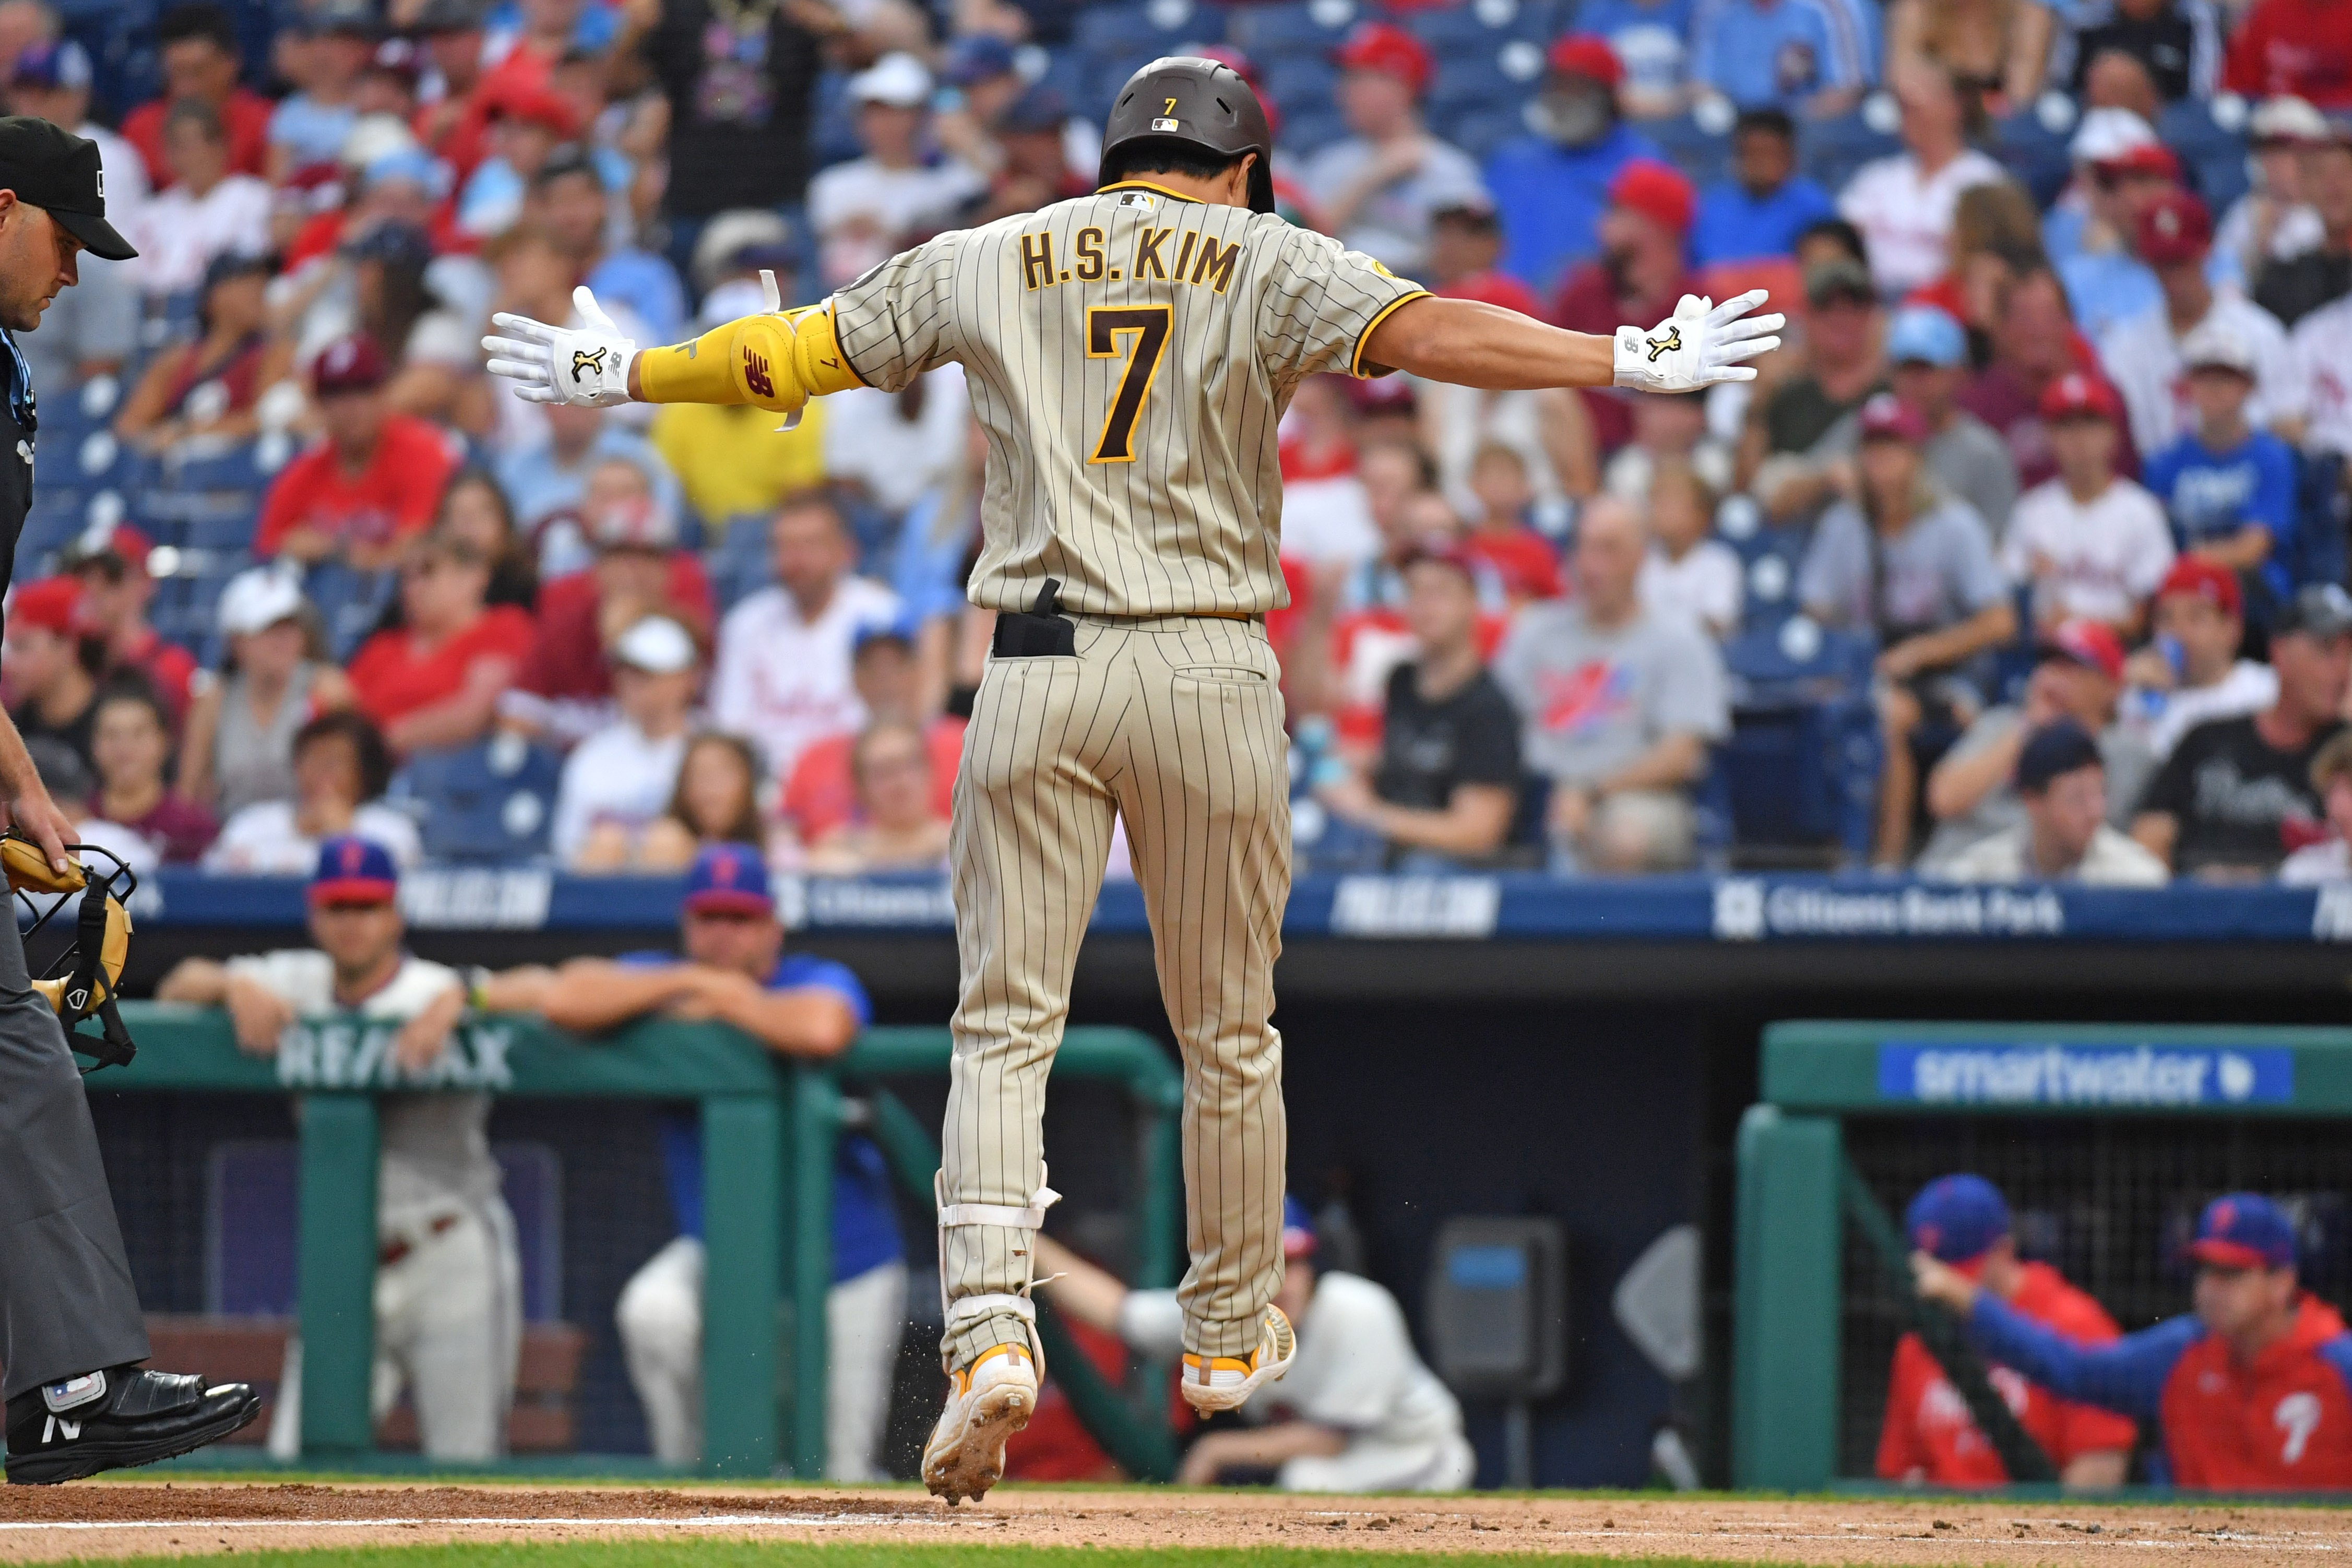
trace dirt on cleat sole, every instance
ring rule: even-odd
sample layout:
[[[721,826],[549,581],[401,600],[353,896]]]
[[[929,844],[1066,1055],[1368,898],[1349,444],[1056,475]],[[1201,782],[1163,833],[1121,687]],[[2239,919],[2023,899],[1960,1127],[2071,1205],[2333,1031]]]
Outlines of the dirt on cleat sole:
[[[923,1475],[928,1489],[953,1507],[962,1500],[979,1501],[1003,1478],[1003,1458],[1009,1436],[1025,1428],[1033,1411],[1029,1390],[1012,1386],[1002,1391],[1002,1405],[992,1409],[984,1404],[967,1423],[961,1443],[935,1467],[927,1456]]]

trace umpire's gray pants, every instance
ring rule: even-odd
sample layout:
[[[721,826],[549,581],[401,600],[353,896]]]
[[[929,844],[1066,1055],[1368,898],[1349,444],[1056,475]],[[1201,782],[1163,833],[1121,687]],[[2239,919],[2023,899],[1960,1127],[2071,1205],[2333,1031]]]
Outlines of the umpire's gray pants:
[[[95,1369],[146,1360],[151,1352],[79,1074],[54,1011],[29,985],[22,942],[12,917],[0,924],[0,1363],[5,1397]]]
[[[1076,958],[1100,887],[1116,816],[1124,823],[1152,932],[1161,994],[1183,1058],[1182,1150],[1191,1266],[1180,1290],[1187,1351],[1243,1357],[1257,1348],[1260,1313],[1281,1282],[1286,1134],[1272,979],[1290,879],[1287,760],[1277,663],[1257,622],[1183,616],[1118,620],[1079,616],[1074,657],[991,658],[978,694],[955,787],[951,862],[961,977],[943,1146],[942,1204],[1019,1212],[1043,1185],[1042,1116],[1047,1076],[1066,1023]],[[940,1253],[949,1321],[942,1358],[950,1370],[1027,1332],[1013,1308],[1032,1284],[1031,1227],[967,1221],[943,1228]]]

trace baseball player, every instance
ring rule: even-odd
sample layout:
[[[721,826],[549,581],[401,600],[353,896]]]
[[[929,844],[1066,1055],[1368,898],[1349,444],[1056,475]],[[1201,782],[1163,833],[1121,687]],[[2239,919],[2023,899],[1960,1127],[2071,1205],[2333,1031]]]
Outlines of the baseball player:
[[[1297,1352],[1274,1402],[1281,1419],[1204,1434],[1188,1449],[1178,1479],[1188,1484],[1214,1484],[1232,1471],[1275,1472],[1278,1487],[1301,1492],[1455,1491],[1470,1485],[1477,1466],[1456,1399],[1416,1355],[1401,1306],[1391,1293],[1373,1280],[1318,1268],[1312,1219],[1296,1198],[1285,1197],[1281,1236],[1286,1271],[1274,1302],[1296,1325]],[[1172,1358],[1180,1352],[1184,1314],[1176,1290],[1133,1289],[1041,1234],[1035,1241],[1042,1289],[1059,1309],[1149,1356]],[[1244,1417],[1254,1421],[1263,1405],[1252,1405]]]
[[[486,1136],[491,1100],[487,1094],[440,1091],[382,1096],[375,1284],[376,1355],[371,1402],[379,1421],[407,1387],[416,1411],[422,1451],[436,1459],[485,1460],[502,1455],[521,1338],[520,1265],[515,1229]],[[275,1056],[285,1030],[299,1019],[344,1015],[402,1024],[390,1050],[401,1072],[426,1075],[468,1009],[511,1011],[539,993],[543,970],[467,982],[457,970],[407,953],[392,854],[372,840],[342,835],[324,841],[308,892],[312,946],[228,959],[185,959],[163,979],[158,999],[226,1007],[243,1051]],[[269,1439],[272,1452],[286,1458],[300,1452],[299,1342],[290,1343]]]
[[[1031,1245],[1049,1203],[1040,1131],[1044,1092],[1116,820],[1123,821],[1155,938],[1161,992],[1184,1059],[1189,1270],[1181,1286],[1184,1396],[1203,1411],[1236,1407],[1290,1362],[1295,1336],[1277,1309],[1286,1137],[1271,982],[1290,871],[1283,707],[1263,616],[1287,603],[1278,561],[1277,422],[1302,379],[1329,370],[1372,377],[1394,370],[1493,390],[1616,384],[1674,393],[1754,376],[1745,362],[1777,346],[1778,315],[1747,319],[1761,290],[1717,305],[1689,296],[1655,329],[1585,336],[1479,302],[1435,298],[1367,258],[1274,216],[1266,115],[1245,81],[1216,62],[1174,56],[1148,64],[1123,87],[1108,118],[1097,192],[929,241],[885,262],[814,308],[745,316],[683,346],[639,349],[580,290],[576,329],[499,314],[488,367],[541,403],[746,403],[792,416],[812,397],[864,384],[896,391],[935,365],[961,363],[987,444],[983,544],[968,593],[998,617],[956,784],[951,862],[961,977],[938,1211],[950,1395],[924,1456],[926,1484],[951,1501],[985,1493],[1037,1399]]]

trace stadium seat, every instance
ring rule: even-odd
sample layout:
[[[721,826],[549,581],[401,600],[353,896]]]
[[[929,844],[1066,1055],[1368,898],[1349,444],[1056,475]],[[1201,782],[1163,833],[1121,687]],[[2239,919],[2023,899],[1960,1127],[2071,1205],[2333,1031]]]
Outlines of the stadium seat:
[[[1766,861],[1831,855],[1858,863],[1867,858],[1874,821],[1881,743],[1869,683],[1877,645],[1868,636],[1825,630],[1798,615],[1771,628],[1745,632],[1724,647],[1733,693],[1733,733],[1717,753],[1736,841],[1745,858]]]
[[[1568,19],[1548,0],[1472,0],[1468,3],[1415,10],[1400,19],[1439,57],[1465,48],[1493,49],[1498,44],[1514,38],[1543,46],[1566,26]]]
[[[1800,120],[1800,160],[1804,172],[1827,190],[1841,190],[1864,163],[1902,152],[1902,143],[1893,133],[1877,130],[1859,110],[1823,120]]]
[[[2166,107],[2157,121],[2158,134],[2180,160],[2189,179],[2210,207],[2216,221],[2248,189],[2248,144],[2241,130],[2227,127],[2218,121],[2209,102],[2187,100]]]
[[[360,643],[373,631],[397,584],[394,573],[363,573],[330,562],[309,568],[304,576],[304,591],[320,613],[331,647],[339,662],[348,660]]]
[[[1456,106],[1447,114],[1433,114],[1433,123],[1440,134],[1475,159],[1483,161],[1503,143],[1528,132],[1523,110],[1496,110],[1480,106]]]
[[[421,830],[425,854],[433,860],[478,864],[512,864],[545,856],[562,763],[552,751],[532,745],[511,734],[503,734],[466,747],[414,753],[394,784],[393,798],[422,806]]]
[[[1707,130],[1691,114],[1642,121],[1641,129],[1670,161],[1696,184],[1704,186],[1728,177],[1731,152],[1728,134]]]
[[[1275,59],[1261,66],[1261,86],[1265,94],[1280,106],[1286,117],[1298,115],[1332,104],[1338,69],[1328,60],[1315,55]]]
[[[752,515],[736,518],[722,524],[716,542],[706,551],[705,564],[715,599],[722,614],[742,599],[772,583],[773,569],[765,519]]]
[[[1147,58],[1181,51],[1189,47],[1223,42],[1227,26],[1223,7],[1190,0],[1146,0],[1142,3],[1093,6],[1080,13],[1071,39],[1077,48],[1094,57],[1142,51]]]
[[[2038,205],[2045,207],[2054,200],[2073,175],[2067,134],[2053,132],[2037,112],[2027,109],[1994,124],[1986,147],[2032,195]]]
[[[2304,454],[2298,459],[2298,500],[2295,558],[2289,568],[2297,585],[2319,583],[2346,584],[2347,568],[2347,510],[2344,486],[2345,458],[2339,453]]]
[[[1290,0],[1290,2],[1237,7],[1228,20],[1227,38],[1246,51],[1262,68],[1276,58],[1325,58],[1366,10],[1352,0]]]
[[[847,99],[847,73],[828,69],[819,74],[815,88],[811,136],[813,159],[819,169],[862,156],[863,148],[856,134],[856,118]]]
[[[1336,108],[1319,105],[1311,109],[1286,112],[1278,141],[1280,151],[1296,157],[1306,156],[1344,138],[1349,132]]]

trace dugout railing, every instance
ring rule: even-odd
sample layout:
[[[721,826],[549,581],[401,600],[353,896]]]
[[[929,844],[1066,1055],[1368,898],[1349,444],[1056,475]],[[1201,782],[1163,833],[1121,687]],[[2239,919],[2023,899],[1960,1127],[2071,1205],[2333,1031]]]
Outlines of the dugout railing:
[[[887,1079],[945,1074],[952,1047],[945,1028],[872,1027],[839,1059],[817,1064],[783,1062],[728,1026],[651,1019],[588,1041],[518,1016],[467,1021],[437,1064],[419,1079],[398,1075],[389,1047],[399,1025],[341,1016],[298,1022],[270,1058],[240,1053],[225,1013],[152,1002],[121,1007],[140,1050],[134,1062],[89,1078],[91,1093],[291,1094],[298,1103],[297,1320],[303,1344],[301,1467],[315,1468],[457,1468],[376,1452],[370,1408],[378,1151],[376,1094],[474,1090],[519,1098],[693,1101],[699,1105],[704,1165],[704,1473],[717,1478],[824,1475],[834,1156],[839,1136],[853,1121],[877,1138],[903,1188],[929,1206],[938,1159],[934,1139],[888,1088]],[[1130,1284],[1169,1285],[1182,1237],[1178,1069],[1149,1037],[1126,1028],[1071,1027],[1055,1062],[1059,1075],[1114,1080],[1124,1088],[1139,1129]],[[1140,1368],[1131,1398],[1108,1386],[1047,1313],[1040,1313],[1051,1368],[1082,1422],[1132,1474],[1166,1479],[1173,1446],[1151,1412],[1152,1379]],[[268,1465],[258,1450],[212,1448],[184,1462],[205,1468]],[[580,1470],[583,1462],[516,1458],[496,1468]],[[646,1463],[615,1455],[611,1468]]]
[[[1976,1170],[2009,1195],[2021,1253],[2048,1259],[2101,1300],[2127,1331],[2188,1310],[2192,1268],[2183,1251],[2200,1204],[2228,1189],[2260,1189],[2284,1199],[2304,1226],[2305,1284],[2338,1302],[2352,1284],[2352,1030],[2310,1027],[1785,1021],[1769,1026],[1762,1040],[1759,1101],[1745,1113],[1738,1137],[1732,1380],[1732,1482],[1738,1487],[1808,1490],[1869,1478],[1893,1346],[1907,1328],[1939,1329],[1904,1289],[1900,1236],[1891,1217],[1923,1183],[1952,1170]]]

